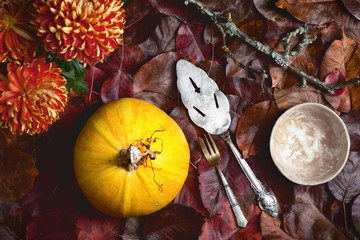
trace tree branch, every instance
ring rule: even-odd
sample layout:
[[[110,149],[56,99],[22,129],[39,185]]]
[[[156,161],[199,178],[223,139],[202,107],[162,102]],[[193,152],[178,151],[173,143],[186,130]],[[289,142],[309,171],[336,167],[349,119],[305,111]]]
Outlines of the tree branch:
[[[263,44],[260,42],[253,39],[239,29],[232,20],[230,15],[226,16],[219,12],[214,12],[205,5],[197,0],[185,0],[185,5],[190,3],[198,7],[202,13],[210,17],[211,19],[223,34],[223,38],[224,44],[223,49],[227,51],[236,64],[243,68],[247,68],[246,66],[238,62],[235,57],[227,47],[226,48],[225,37],[228,36],[237,37],[264,54],[271,57],[279,66],[289,69],[300,77],[301,81],[300,85],[304,87],[306,86],[308,82],[316,86],[325,92],[333,94],[336,89],[342,88],[354,83],[360,84],[360,76],[357,77],[344,82],[340,82],[330,85],[328,85],[319,79],[309,75],[288,62],[289,58],[299,53],[300,50],[305,46],[312,43],[316,40],[316,36],[307,39],[308,28],[307,24],[286,35],[283,39],[283,43],[285,52],[281,54],[273,50],[268,46]],[[301,39],[299,43],[290,51],[290,39],[295,36],[300,35]],[[260,74],[262,73],[254,72]]]

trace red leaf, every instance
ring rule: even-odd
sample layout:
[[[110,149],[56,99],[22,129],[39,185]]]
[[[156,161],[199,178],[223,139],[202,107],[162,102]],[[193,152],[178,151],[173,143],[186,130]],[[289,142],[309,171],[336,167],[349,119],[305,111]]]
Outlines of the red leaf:
[[[290,63],[300,70],[306,73],[311,76],[316,76],[319,70],[319,68],[323,55],[324,45],[320,34],[317,35],[317,40],[312,43],[307,45],[301,49],[297,55],[291,57],[288,61]],[[300,81],[300,77],[287,68],[284,68],[276,64],[270,64],[269,69],[270,74],[272,79],[273,87],[284,89],[291,87],[295,85],[298,85]],[[277,52],[282,53],[285,51],[283,47],[283,42],[279,41],[275,49]],[[298,43],[300,39],[299,37],[291,38],[291,45],[294,46]],[[308,37],[315,35],[313,31],[308,31]]]
[[[261,86],[259,81],[255,79],[249,78],[231,78],[226,82],[226,86],[224,90],[224,93],[238,96],[241,100],[241,104],[242,104],[244,108],[250,105],[251,105],[268,100],[272,100],[272,96],[271,89],[265,85],[264,87],[264,91],[265,92],[261,93]],[[238,113],[241,115],[242,111]]]
[[[320,75],[320,79],[323,80],[330,74],[334,72],[340,72],[344,74],[346,74],[345,60],[347,53],[347,48],[343,42],[343,41],[339,40],[335,40],[326,51],[323,60],[321,64]]]
[[[252,47],[245,43],[239,39],[232,39],[228,44],[228,48],[232,51],[235,56],[237,61],[246,66],[250,64],[253,60],[257,59],[257,51]],[[228,57],[227,61],[226,70],[226,74],[227,78],[248,78],[250,77],[248,72],[249,71],[239,67],[232,59]],[[228,54],[224,54],[225,57]]]
[[[333,108],[341,112],[346,112],[346,113],[351,111],[351,105],[350,92],[347,87],[343,87],[345,88],[337,89],[336,88],[335,93],[334,95],[326,94],[324,95],[326,99],[330,104]],[[334,84],[338,82],[342,82],[347,81],[346,76],[341,72],[333,72],[329,74],[328,74],[325,79],[325,83],[328,85]]]
[[[202,39],[204,29],[201,25],[187,24],[182,24],[178,31],[176,38],[176,49],[179,56],[189,57],[193,59],[197,62],[201,62],[205,60],[211,60],[211,45],[205,43],[203,37]]]
[[[358,109],[357,111],[353,111],[348,114],[345,114],[341,115],[341,118],[344,122],[347,128],[350,138],[350,142],[351,142],[350,146],[350,150],[352,151],[356,151],[360,152],[360,112]]]
[[[162,19],[152,35],[144,42],[140,46],[146,54],[148,56],[155,56],[162,53],[167,52],[175,51],[175,41],[177,32],[179,27],[180,27],[181,23],[179,19],[175,17],[167,17]]]
[[[133,0],[123,5],[124,10],[126,13],[126,28],[131,26],[137,22],[141,21],[145,16],[154,10],[151,6],[147,0]]]
[[[360,194],[355,200],[352,205],[352,221],[354,226],[358,233],[360,233]]]
[[[266,18],[271,20],[275,21],[280,19],[284,21],[285,20],[289,18],[289,16],[287,15],[282,11],[278,9],[275,5],[275,1],[263,0],[253,0],[253,3],[258,11]]]
[[[144,239],[150,240],[161,239],[196,239],[200,232],[205,218],[191,208],[178,204],[172,204],[146,218],[144,233]]]
[[[161,13],[170,16],[176,16],[184,14],[189,10],[189,7],[185,5],[183,1],[179,0],[174,0],[170,1],[164,0],[149,0],[149,3]]]
[[[125,224],[125,219],[117,218],[105,215],[97,211],[93,211],[88,214],[82,215],[78,218],[76,222],[76,226],[79,232],[77,240],[95,240],[102,239],[113,240],[118,239],[122,236],[120,234]]]
[[[245,159],[251,155],[255,155],[260,152],[266,150],[268,145],[268,141],[271,131],[271,127],[275,122],[279,114],[276,106],[271,103],[271,101],[265,101],[253,105],[246,108],[241,117],[239,121],[236,133],[236,140],[238,146],[242,152]]]
[[[234,0],[230,1],[226,0],[202,0],[199,2],[201,2],[212,10],[218,12],[220,12],[226,9],[226,11],[230,13],[232,17],[234,22],[237,23],[243,19],[248,15],[250,11],[252,6],[252,2],[251,1],[243,0]]]
[[[226,211],[228,215],[233,214],[223,186],[215,168],[206,161],[203,157],[198,166],[199,178],[199,187],[202,201],[209,213],[210,217]],[[220,168],[223,172],[233,191],[236,196],[241,196],[245,194],[250,186],[249,182],[243,173],[239,165],[225,141],[219,139],[219,137],[214,136],[214,139],[219,149],[221,155]],[[240,206],[244,211],[248,206],[244,202],[239,202]],[[251,159],[250,165],[255,164]],[[240,182],[243,184],[238,184]],[[254,166],[252,166],[253,170]]]
[[[125,72],[124,72],[120,70],[115,73],[113,77],[107,78],[104,82],[101,89],[101,98],[104,103],[108,103],[107,102],[116,100],[120,98],[127,97],[133,97],[133,85],[131,76]]]
[[[29,217],[24,210],[18,203],[0,200],[0,222],[1,220],[0,229],[0,239],[12,240],[13,239],[23,239],[25,235],[25,231],[26,227]]]
[[[202,158],[201,151],[198,142],[197,130],[200,128],[192,124],[188,116],[187,109],[182,105],[175,107],[171,112],[170,115],[177,123],[181,128],[184,133],[190,148],[190,160],[191,162],[189,170],[188,176],[183,187],[173,202],[185,205],[191,207],[203,215],[208,215],[207,211],[202,203],[199,188],[198,173],[196,165]]]
[[[345,30],[356,36],[356,38],[359,38],[359,31],[358,31],[360,23],[358,19],[356,18],[345,9],[340,1],[333,0],[327,1],[314,0],[305,4],[303,2],[295,0],[281,0],[275,3],[279,8],[286,9],[294,17],[304,22],[312,24],[322,24],[328,22],[335,21],[344,26]]]
[[[346,7],[349,11],[350,12],[359,20],[360,20],[360,10],[359,12],[360,6],[360,1],[358,0],[342,0],[342,1]]]
[[[298,239],[318,239],[322,237],[329,239],[347,239],[341,231],[337,229],[335,225],[331,223],[328,219],[315,205],[311,197],[307,193],[304,193],[296,195],[295,204],[291,211],[284,216],[284,228],[289,234],[291,236]]]
[[[203,232],[199,238],[200,240],[211,239],[251,239],[258,240],[262,239],[262,237],[259,225],[261,210],[256,206],[252,205],[249,216],[247,217],[248,223],[245,228],[238,228],[234,223],[235,220],[231,211],[224,210],[224,211],[214,215],[211,219],[207,219],[203,227]]]
[[[274,95],[275,101],[280,111],[284,111],[292,107],[302,103],[310,102],[319,103],[325,105],[327,105],[326,104],[322,97],[322,93],[320,90],[316,89],[313,87],[308,85],[308,86],[304,88],[296,85],[286,89],[276,89],[275,87]]]
[[[328,184],[330,190],[335,197],[341,202],[348,203],[353,200],[356,196],[360,194],[360,185],[351,183],[356,183],[360,181],[360,152],[350,152],[349,158],[342,171],[332,180]]]
[[[274,219],[269,215],[262,211],[260,225],[261,223],[261,231],[264,238],[268,240],[277,240],[275,239],[284,240],[294,240],[296,239],[288,235],[285,231],[281,229],[280,224],[281,226],[281,222],[279,218]]]
[[[134,85],[134,95],[135,97],[152,103],[166,112],[172,109],[176,104],[177,94],[176,89],[176,77],[175,66],[177,58],[176,53],[171,52],[169,53],[165,53],[157,56],[142,66],[136,73],[133,80]]]
[[[137,46],[119,46],[110,56],[106,56],[103,63],[98,63],[96,66],[105,72],[111,74],[115,73],[120,70],[129,72],[131,73],[146,61],[146,56],[144,52],[141,47],[136,45]]]
[[[327,75],[325,79],[325,83],[328,85],[330,85],[334,84],[338,82],[343,82],[347,81],[345,74],[341,72],[337,71],[336,72],[332,72]],[[346,89],[344,88],[340,89],[336,89],[335,92],[334,96],[338,96],[344,93]]]
[[[74,212],[85,200],[85,198],[81,192],[73,175],[72,176],[72,172],[67,172],[47,171],[39,174],[39,175],[35,182],[34,187],[31,192],[22,199],[21,202],[22,207],[33,217],[51,212]]]
[[[141,18],[136,20],[132,25],[127,25],[127,26],[124,31],[124,44],[128,44],[137,45],[142,43],[143,42],[151,36],[151,35],[155,30],[160,20],[160,15],[156,12],[151,12],[142,17],[141,15]]]
[[[30,221],[26,228],[26,240],[45,240],[49,239],[54,240],[61,240],[65,239],[70,240],[77,240],[78,231],[75,225],[73,216],[70,216],[64,213],[45,213],[47,214],[37,216]]]

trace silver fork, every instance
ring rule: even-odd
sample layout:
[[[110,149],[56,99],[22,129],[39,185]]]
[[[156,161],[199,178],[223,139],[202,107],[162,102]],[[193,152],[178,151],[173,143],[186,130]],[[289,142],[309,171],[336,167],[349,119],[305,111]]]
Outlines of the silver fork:
[[[199,140],[200,146],[206,159],[210,164],[214,165],[217,170],[225,190],[233,211],[236,220],[237,226],[241,227],[245,227],[247,224],[247,220],[243,214],[237,201],[235,195],[232,190],[220,168],[219,169],[219,164],[221,157],[218,149],[215,143],[210,134],[208,134],[208,138],[205,134],[204,137],[205,137],[205,141],[201,138],[199,138]]]

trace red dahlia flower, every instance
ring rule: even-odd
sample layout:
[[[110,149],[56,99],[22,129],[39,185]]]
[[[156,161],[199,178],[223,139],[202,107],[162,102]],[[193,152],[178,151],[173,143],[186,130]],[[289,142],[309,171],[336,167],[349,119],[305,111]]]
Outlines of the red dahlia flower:
[[[76,57],[83,65],[89,64],[93,66],[97,60],[102,61],[105,55],[108,55],[122,43],[122,35],[125,21],[124,16],[124,10],[121,8],[124,3],[120,0],[36,0],[34,4],[37,30],[37,35],[43,38],[45,50],[57,53],[61,59],[71,60]]]
[[[8,72],[8,82],[4,81],[0,81],[0,126],[7,127],[14,133],[20,134],[27,133],[32,135],[48,129],[48,126],[59,118],[59,112],[62,112],[67,102],[67,91],[65,87],[66,80],[61,75],[61,69],[56,67],[55,63],[47,63],[45,55],[35,59],[29,55],[25,59],[22,65],[18,64],[8,64],[7,68]]]
[[[27,0],[5,0],[0,2],[0,62],[8,61],[13,62],[16,60],[22,60],[32,49],[32,53],[35,53],[34,41],[35,29],[31,26],[30,21],[30,13],[32,2]]]

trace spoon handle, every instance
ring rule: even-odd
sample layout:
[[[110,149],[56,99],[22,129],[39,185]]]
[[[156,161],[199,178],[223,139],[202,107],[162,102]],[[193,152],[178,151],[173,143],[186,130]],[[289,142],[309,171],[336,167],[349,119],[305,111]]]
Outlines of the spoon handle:
[[[278,207],[276,197],[272,194],[266,191],[265,187],[263,185],[257,178],[252,170],[245,160],[243,159],[241,154],[236,147],[231,139],[229,132],[224,132],[226,133],[221,134],[222,139],[226,141],[230,147],[237,160],[245,175],[251,183],[251,186],[254,191],[258,201],[260,208],[271,216],[276,217],[278,213]]]

